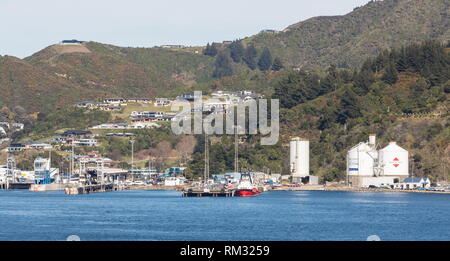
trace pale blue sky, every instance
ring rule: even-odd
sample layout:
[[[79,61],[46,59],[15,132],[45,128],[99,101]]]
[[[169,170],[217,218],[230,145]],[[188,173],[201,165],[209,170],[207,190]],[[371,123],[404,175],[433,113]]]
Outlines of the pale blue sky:
[[[252,35],[263,29],[275,29],[280,30],[292,24],[314,16],[327,15],[339,15],[349,13],[354,7],[364,5],[369,0],[259,0],[255,1],[235,0],[167,0],[163,1],[143,0],[0,0],[0,55],[7,54],[23,58],[32,54],[47,46],[65,39],[89,40],[121,46],[144,47],[166,44],[204,45],[208,42],[238,39]]]

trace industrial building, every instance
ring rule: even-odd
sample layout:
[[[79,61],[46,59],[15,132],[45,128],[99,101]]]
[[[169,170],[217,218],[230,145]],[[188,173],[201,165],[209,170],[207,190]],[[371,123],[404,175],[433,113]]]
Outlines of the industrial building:
[[[376,136],[372,134],[367,142],[361,142],[350,149],[347,154],[347,180],[350,185],[361,187],[368,187],[372,185],[377,186],[391,186],[401,181],[409,176],[408,157],[408,151],[397,145],[396,142],[391,142],[385,147],[381,149],[377,150]]]
[[[315,184],[317,179],[311,178],[305,179],[306,177],[310,177],[309,162],[309,140],[298,138],[300,137],[296,137],[290,140],[290,170],[292,177],[293,182],[302,182],[305,180],[312,181],[313,179]]]

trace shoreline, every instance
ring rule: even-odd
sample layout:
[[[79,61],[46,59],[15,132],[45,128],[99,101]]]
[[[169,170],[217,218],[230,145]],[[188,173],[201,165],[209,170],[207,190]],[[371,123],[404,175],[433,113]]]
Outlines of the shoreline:
[[[368,193],[366,192],[375,193],[384,193],[388,192],[401,193],[419,193],[442,194],[450,194],[450,191],[436,191],[414,190],[405,190],[385,189],[381,189],[377,188],[373,189],[365,188],[340,187],[328,187],[321,185],[306,185],[298,187],[282,187],[271,189],[265,192],[276,191],[334,191],[353,192],[357,192]],[[153,190],[174,191],[182,191],[182,187],[171,187],[156,185],[151,186],[145,186],[131,187],[126,190]]]
[[[306,185],[299,187],[294,187],[278,188],[273,191],[337,191],[350,192],[373,193],[384,193],[388,192],[399,193],[420,193],[441,194],[450,194],[450,191],[437,191],[415,190],[406,190],[388,189],[372,188],[338,187],[328,187],[320,185]]]

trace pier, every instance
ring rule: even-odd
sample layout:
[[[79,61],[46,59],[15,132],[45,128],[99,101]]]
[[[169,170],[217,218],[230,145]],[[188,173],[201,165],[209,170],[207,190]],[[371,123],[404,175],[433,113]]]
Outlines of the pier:
[[[1,183],[0,185],[0,189],[5,189],[3,190],[10,189],[29,189],[32,184],[33,183],[24,183],[16,182],[14,183]]]
[[[66,187],[64,191],[65,191],[65,194],[75,195],[80,194],[88,194],[100,192],[105,192],[122,190],[125,189],[114,184],[109,184],[103,185],[97,184],[95,185],[88,185],[77,187]]]
[[[182,196],[185,197],[233,197],[234,195],[234,190],[218,191],[200,191],[186,190],[188,191],[183,191]]]

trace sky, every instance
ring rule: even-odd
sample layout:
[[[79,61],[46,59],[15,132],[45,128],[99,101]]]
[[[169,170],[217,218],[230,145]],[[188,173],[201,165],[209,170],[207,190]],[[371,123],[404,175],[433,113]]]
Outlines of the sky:
[[[326,15],[342,15],[352,11],[355,7],[365,5],[370,0],[223,0],[219,1],[211,0],[80,0],[0,0],[0,55],[10,55],[24,58],[48,46],[59,42],[65,39],[75,39],[87,41],[93,41],[121,46],[138,47],[150,47],[166,44],[179,44],[191,46],[205,45],[209,42],[221,42],[225,40],[233,40],[253,35],[264,29],[272,29],[281,30],[292,24],[312,17]]]

